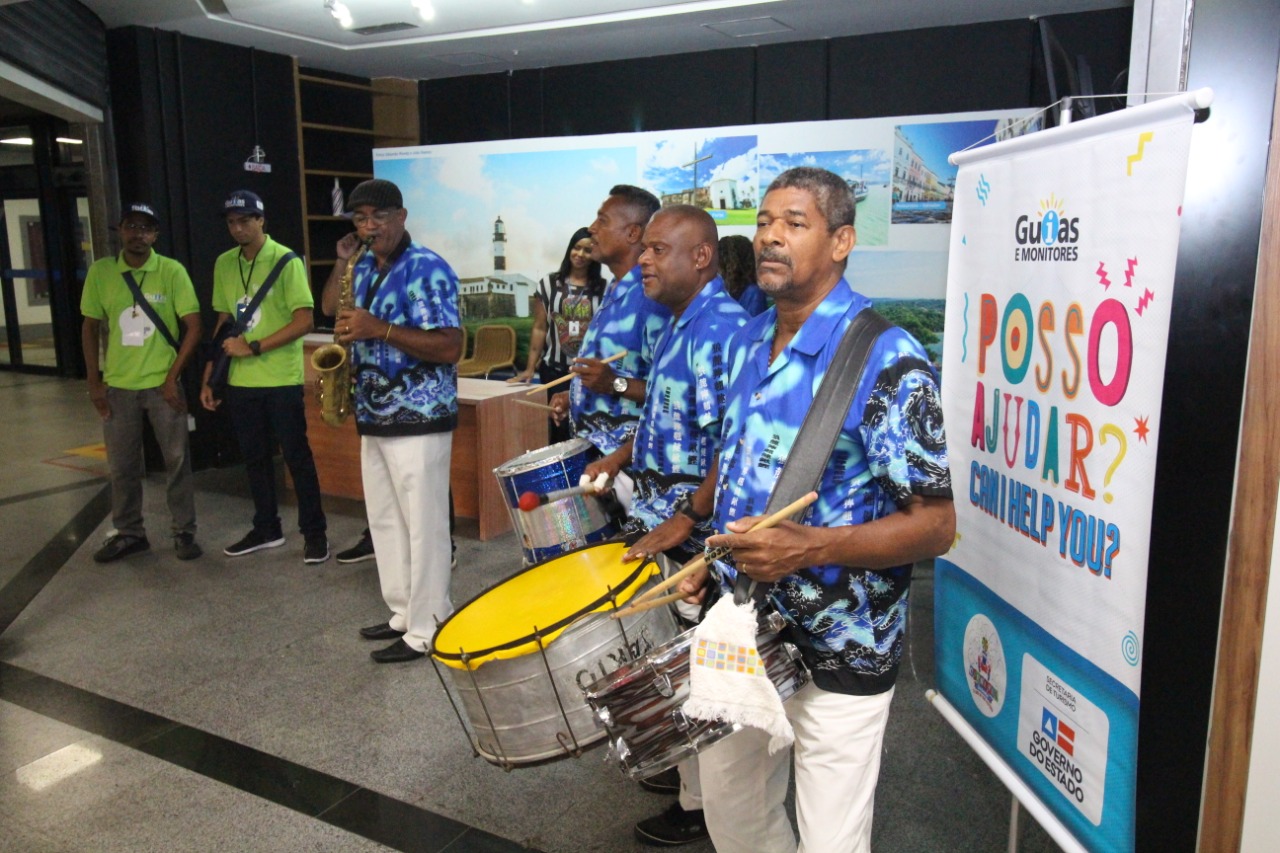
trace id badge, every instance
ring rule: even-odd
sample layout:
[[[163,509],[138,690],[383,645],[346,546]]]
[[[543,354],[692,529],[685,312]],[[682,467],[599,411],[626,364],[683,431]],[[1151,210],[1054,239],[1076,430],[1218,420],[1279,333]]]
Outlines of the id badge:
[[[581,323],[577,320],[571,320],[568,324],[568,328],[569,336],[573,338],[577,338],[581,336]]]

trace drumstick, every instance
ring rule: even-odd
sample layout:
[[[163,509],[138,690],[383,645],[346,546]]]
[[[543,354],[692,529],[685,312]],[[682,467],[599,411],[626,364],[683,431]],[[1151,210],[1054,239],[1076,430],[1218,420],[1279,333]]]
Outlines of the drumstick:
[[[716,548],[699,554],[666,579],[635,598],[630,606],[634,607],[651,599],[658,594],[676,585],[712,560],[720,558],[729,552],[729,548]],[[760,520],[748,532],[770,528],[816,501],[818,496],[816,492],[809,493],[780,510]]]
[[[639,603],[639,602],[627,605],[611,613],[610,618],[617,619],[647,611],[662,606],[673,603],[685,597],[684,592],[675,592],[658,598]]]
[[[516,398],[514,402],[527,406],[550,411],[555,411],[553,407],[548,405],[532,401]]]
[[[537,386],[526,392],[526,396],[548,389],[568,381],[572,379],[576,374],[571,373],[545,384]],[[623,357],[627,354],[627,350],[623,350],[600,361],[603,364],[607,364],[617,360]]]
[[[555,502],[563,499],[585,494],[597,494],[598,490],[592,482],[586,484],[568,488],[556,490],[542,494],[531,491],[525,491],[519,496],[517,505],[522,511],[529,512],[542,505]]]

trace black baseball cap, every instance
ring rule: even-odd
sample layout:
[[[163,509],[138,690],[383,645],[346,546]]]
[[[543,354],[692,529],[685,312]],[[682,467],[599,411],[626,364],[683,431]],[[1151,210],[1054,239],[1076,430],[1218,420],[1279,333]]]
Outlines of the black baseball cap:
[[[120,223],[132,214],[140,214],[149,218],[154,227],[160,227],[160,221],[153,206],[145,202],[134,202],[125,206],[120,217]]]
[[[265,210],[264,204],[258,195],[248,190],[236,190],[227,197],[222,206],[222,215],[241,215],[264,216]]]

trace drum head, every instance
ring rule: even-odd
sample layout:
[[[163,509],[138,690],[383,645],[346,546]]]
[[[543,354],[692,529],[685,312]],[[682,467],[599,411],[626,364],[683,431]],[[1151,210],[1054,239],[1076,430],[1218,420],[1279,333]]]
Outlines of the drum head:
[[[494,474],[500,478],[539,469],[549,462],[556,462],[568,459],[591,448],[591,444],[585,439],[576,437],[568,440],[530,451],[515,458],[494,469]]]
[[[577,549],[522,571],[483,592],[455,611],[438,629],[432,642],[433,658],[454,669],[474,669],[491,660],[508,659],[536,652],[540,646],[548,645],[569,626],[589,613],[609,611],[625,603],[651,578],[661,573],[654,561],[621,562],[621,558],[628,548],[624,542],[607,542]]]

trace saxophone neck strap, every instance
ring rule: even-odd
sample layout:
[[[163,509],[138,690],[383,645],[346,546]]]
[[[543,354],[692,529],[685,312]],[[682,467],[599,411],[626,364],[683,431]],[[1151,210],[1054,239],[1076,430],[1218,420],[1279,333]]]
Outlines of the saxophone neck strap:
[[[377,277],[366,292],[362,307],[369,312],[374,300],[385,279],[398,260],[410,246],[411,238],[407,230],[402,236],[397,246],[388,257],[385,264],[379,272]]]

